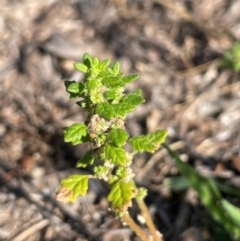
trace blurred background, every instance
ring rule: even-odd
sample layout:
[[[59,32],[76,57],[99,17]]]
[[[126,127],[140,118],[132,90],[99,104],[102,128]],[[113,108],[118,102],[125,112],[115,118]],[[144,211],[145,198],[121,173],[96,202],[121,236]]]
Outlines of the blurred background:
[[[64,80],[80,80],[82,75],[74,70],[73,63],[80,60],[85,52],[102,59],[120,60],[121,71],[127,74],[134,73],[140,74],[140,80],[127,86],[127,92],[141,87],[146,102],[131,113],[127,121],[127,127],[131,136],[166,128],[169,130],[168,142],[172,149],[180,153],[183,160],[193,166],[200,174],[218,179],[226,190],[221,192],[225,198],[238,207],[240,206],[240,75],[240,45],[235,44],[240,40],[240,1],[218,0],[167,0],[4,0],[0,1],[0,240],[15,241],[50,241],[90,240],[117,241],[139,240],[128,227],[124,226],[108,212],[108,205],[106,197],[108,189],[104,183],[97,181],[91,182],[89,191],[86,197],[80,197],[75,204],[63,204],[55,201],[55,193],[60,184],[61,179],[75,173],[92,171],[75,169],[75,164],[84,153],[87,147],[83,145],[73,147],[63,142],[62,128],[77,122],[83,122],[85,116],[65,91]],[[163,235],[165,241],[232,240],[221,225],[215,221],[201,203],[195,191],[184,182],[173,160],[161,148],[155,155],[145,154],[136,156],[133,166],[137,184],[147,188],[149,194],[146,201],[156,225]],[[134,205],[131,211],[133,216],[137,217],[138,210]]]

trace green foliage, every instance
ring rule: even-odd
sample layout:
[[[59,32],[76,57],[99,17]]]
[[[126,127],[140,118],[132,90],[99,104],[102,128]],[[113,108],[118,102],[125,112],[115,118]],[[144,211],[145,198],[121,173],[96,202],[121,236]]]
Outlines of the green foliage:
[[[233,47],[224,54],[221,64],[221,67],[225,68],[229,68],[233,69],[236,73],[240,73],[240,43],[235,43]]]
[[[124,93],[125,85],[132,82],[138,78],[138,75],[133,75],[125,76],[120,71],[120,64],[117,60],[111,67],[109,60],[100,61],[97,57],[92,58],[89,54],[84,54],[82,63],[79,62],[74,65],[76,70],[84,73],[83,80],[79,82],[73,81],[65,81],[66,91],[70,94],[70,98],[81,98],[77,102],[80,108],[85,109],[88,113],[88,117],[84,123],[76,123],[64,130],[64,140],[75,145],[85,142],[90,142],[91,148],[77,163],[77,168],[84,168],[89,165],[93,165],[93,175],[74,175],[63,180],[61,188],[57,191],[57,200],[74,202],[78,195],[85,195],[88,190],[88,178],[97,178],[105,180],[109,185],[111,189],[108,198],[114,211],[119,214],[126,211],[131,205],[133,198],[142,199],[148,194],[145,189],[136,187],[133,180],[134,175],[130,167],[134,153],[128,153],[124,147],[131,142],[134,150],[141,152],[146,151],[153,152],[158,149],[161,143],[164,142],[167,134],[166,130],[161,131],[157,131],[146,136],[135,137],[129,140],[129,136],[125,129],[125,120],[128,114],[134,110],[140,104],[144,102],[141,90],[136,90],[127,94]]]
[[[135,186],[133,182],[124,182],[120,181],[115,183],[112,186],[111,191],[108,197],[108,200],[113,203],[112,204],[113,208],[116,210],[122,211],[126,211],[128,207],[130,207],[132,204],[131,200],[135,197],[134,190],[135,190]]]
[[[167,134],[167,131],[165,130],[158,130],[153,133],[147,134],[149,135],[143,136],[143,135],[135,137],[130,140],[130,142],[133,148],[134,152],[141,152],[139,153],[145,152],[149,152],[151,153],[155,151],[159,148],[160,144],[164,142],[166,138]]]
[[[114,113],[114,111],[112,105],[111,105],[107,102],[102,102],[104,103],[99,103],[96,108],[96,113],[101,117],[107,120],[109,120],[113,117]]]
[[[128,160],[126,153],[124,149],[110,144],[106,144],[104,148],[103,149],[102,158],[109,161],[115,165],[126,166],[127,166]]]
[[[208,210],[214,219],[222,223],[225,228],[228,232],[232,234],[235,240],[240,240],[240,226],[239,221],[240,213],[240,209],[234,206],[222,197],[218,188],[216,184],[212,179],[205,177],[201,175],[192,167],[188,164],[182,161],[177,154],[170,149],[167,145],[163,144],[168,151],[168,152],[175,160],[178,168],[189,183],[197,192],[202,202]]]
[[[79,194],[80,195],[85,196],[88,189],[88,183],[89,177],[86,175],[73,175],[68,178],[62,180],[61,182],[62,188],[64,188],[70,190],[70,192],[68,193],[67,200],[65,201],[75,202]]]
[[[92,165],[94,163],[94,159],[93,152],[91,149],[90,151],[86,152],[84,156],[79,160],[78,161],[76,167],[81,168],[79,167],[84,167],[84,168],[88,165]]]
[[[88,68],[85,64],[79,63],[75,63],[74,65],[75,69],[79,71],[79,72],[86,73],[88,72]]]
[[[144,102],[144,98],[142,96],[141,90],[137,90],[121,98],[118,104],[114,104],[113,106],[114,112],[114,117],[118,118],[122,118],[125,119],[126,115],[131,112],[136,108],[136,106]]]
[[[128,136],[129,137],[126,131],[122,129],[118,128],[114,129],[113,129],[109,132],[108,137],[109,141],[110,141],[115,145],[119,147],[121,147],[125,145],[127,140],[128,140]]]
[[[84,138],[87,134],[87,128],[84,124],[80,123],[76,123],[66,129],[65,131],[64,129],[64,141],[67,142],[71,142],[73,146],[84,142]]]

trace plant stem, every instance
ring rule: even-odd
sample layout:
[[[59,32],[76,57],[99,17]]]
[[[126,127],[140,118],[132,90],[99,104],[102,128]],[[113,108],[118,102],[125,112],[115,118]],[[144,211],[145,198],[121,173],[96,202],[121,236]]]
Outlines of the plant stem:
[[[151,240],[149,236],[141,229],[139,225],[137,225],[131,217],[130,217],[128,212],[124,212],[124,213],[122,217],[122,221],[124,221],[136,234],[140,237],[142,241],[149,241]]]
[[[150,232],[152,236],[154,241],[162,241],[162,237],[161,233],[157,230],[153,222],[148,210],[144,201],[139,199],[138,201],[137,199],[137,202],[141,211],[143,217],[145,218],[147,226],[148,227]]]

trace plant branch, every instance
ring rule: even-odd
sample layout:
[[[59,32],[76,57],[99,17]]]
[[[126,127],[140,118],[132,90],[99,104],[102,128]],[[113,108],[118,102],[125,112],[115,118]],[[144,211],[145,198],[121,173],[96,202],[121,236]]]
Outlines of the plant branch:
[[[140,237],[142,241],[150,241],[150,237],[140,228],[140,226],[135,223],[134,220],[130,217],[128,212],[124,212],[122,217],[122,221],[124,221],[136,234]]]
[[[145,202],[143,200],[139,199],[138,201],[137,199],[137,202],[141,211],[143,217],[145,218],[146,222],[147,225],[152,236],[154,241],[162,241],[162,235],[156,228],[149,213],[148,208],[146,206]]]

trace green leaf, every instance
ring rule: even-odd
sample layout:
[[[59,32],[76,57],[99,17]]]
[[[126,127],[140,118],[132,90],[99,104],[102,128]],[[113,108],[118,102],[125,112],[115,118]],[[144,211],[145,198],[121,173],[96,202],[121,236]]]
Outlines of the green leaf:
[[[122,80],[125,84],[130,83],[134,81],[139,78],[139,75],[137,74],[132,74],[134,75],[130,75],[122,78]]]
[[[111,161],[113,164],[123,166],[127,166],[128,160],[126,153],[126,151],[122,148],[114,146],[110,144],[107,144],[103,149],[102,158],[106,160],[107,161]]]
[[[130,138],[130,142],[135,152],[141,152],[139,153],[145,152],[149,152],[153,153],[154,152],[159,148],[161,143],[165,142],[165,140],[167,136],[167,130],[158,130],[154,132],[144,136],[145,135],[138,136],[131,139]]]
[[[94,78],[90,78],[87,83],[87,87],[89,92],[96,91],[94,90],[99,90],[101,86],[102,87],[103,85],[102,84],[98,79]]]
[[[110,89],[104,92],[104,96],[109,100],[119,101],[122,97],[124,89],[123,87],[113,87],[115,88],[110,88]]]
[[[107,69],[107,73],[113,75],[113,71],[112,68],[108,67]]]
[[[118,128],[119,129],[113,129],[109,132],[108,136],[108,140],[112,142],[115,145],[119,147],[122,147],[126,142],[129,136],[128,135],[126,131],[122,129]]]
[[[67,88],[67,92],[76,94],[80,94],[82,93],[84,89],[84,84],[82,83],[77,82],[79,83],[74,82],[76,83],[71,83]]]
[[[110,61],[111,60],[107,59],[105,60],[99,64],[99,69],[103,71],[104,70],[109,66],[110,62]]]
[[[108,196],[108,200],[112,203],[112,207],[117,210],[124,211],[125,211],[131,206],[132,202],[131,200],[135,197],[134,190],[135,190],[135,186],[133,182],[123,182],[119,181],[121,182],[117,182],[112,186],[110,194]]]
[[[94,69],[98,69],[99,67],[99,61],[97,57],[94,57],[93,59],[92,66]]]
[[[62,180],[61,183],[62,187],[63,187],[69,190],[70,192],[68,195],[68,201],[75,202],[77,198],[79,195],[84,196],[85,196],[88,189],[88,184],[89,176],[85,175],[73,175],[68,178]]]
[[[96,108],[96,113],[101,117],[107,120],[109,120],[113,117],[114,111],[112,106],[107,102],[102,102],[104,103],[99,103]]]
[[[79,72],[86,73],[88,72],[88,68],[85,64],[78,62],[74,64],[75,69],[79,71]]]
[[[66,89],[66,90],[70,95],[70,99],[76,98],[80,97],[78,93],[72,93],[68,91],[69,86],[76,83],[76,81],[69,81],[68,80],[64,81],[64,82]]]
[[[90,164],[91,166],[94,162],[94,160],[93,151],[91,150],[86,153],[85,154],[80,160],[78,160],[76,167],[78,168],[82,167],[86,168],[85,167]]]
[[[237,225],[240,225],[240,209],[235,206],[228,201],[224,199],[221,202],[222,205],[224,209],[233,222]]]
[[[117,75],[118,76],[108,75],[107,74],[106,78],[103,78],[103,83],[108,86],[113,87],[121,86],[125,86],[125,83],[121,80],[121,76]]]
[[[83,56],[83,60],[84,66],[85,64],[88,68],[89,70],[92,66],[92,59],[89,54],[85,53]]]
[[[66,129],[65,131],[64,129],[64,141],[67,142],[71,142],[73,146],[84,142],[84,138],[87,134],[87,128],[84,124],[80,123],[76,123]]]
[[[118,104],[114,104],[113,106],[114,110],[114,117],[121,118],[125,118],[126,115],[132,111],[135,110],[136,106],[144,102],[144,98],[142,96],[141,90],[137,90],[130,93],[131,94],[126,95],[120,100]]]
[[[163,184],[169,188],[175,190],[186,190],[190,185],[187,179],[183,176],[175,176],[171,177],[168,177],[164,179]]]
[[[179,157],[178,154],[173,151],[164,143],[163,145],[167,150],[170,156],[174,158],[177,166],[180,171],[188,181],[191,186],[197,191],[200,198],[202,202],[208,210],[215,220],[220,221],[229,233],[237,239],[235,240],[240,240],[240,235],[239,220],[240,210],[229,203],[224,199],[222,197],[218,189],[216,183],[212,179],[202,176],[192,167],[187,163],[183,162]],[[236,218],[235,213],[237,216]]]
[[[64,84],[66,88],[66,91],[70,85],[74,83],[76,83],[76,81],[72,81],[66,80],[65,82],[64,80]]]
[[[114,110],[114,117],[119,118],[125,118],[127,114],[134,110],[133,106],[129,103],[119,103],[117,104],[113,104],[112,106]]]
[[[122,98],[121,102],[124,103],[128,103],[132,105],[135,110],[135,108],[136,106],[144,102],[145,101],[142,95],[142,91],[139,89],[135,91],[134,91],[127,95]]]
[[[113,72],[115,75],[119,73],[120,69],[120,63],[117,61],[116,61],[113,66],[112,68]]]

